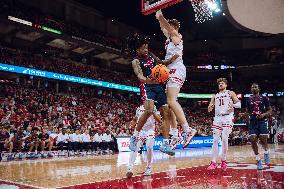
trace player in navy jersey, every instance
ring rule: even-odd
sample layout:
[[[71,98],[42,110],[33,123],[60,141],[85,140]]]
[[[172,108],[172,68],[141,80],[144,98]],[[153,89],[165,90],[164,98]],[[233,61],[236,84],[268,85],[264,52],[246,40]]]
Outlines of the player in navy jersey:
[[[158,64],[162,64],[166,65],[176,60],[179,57],[176,55],[172,56],[169,60],[162,61],[153,54],[149,52],[148,47],[149,41],[147,38],[140,36],[136,34],[132,38],[130,48],[135,51],[135,57],[132,62],[132,66],[135,73],[140,83],[140,88],[142,99],[144,106],[145,110],[139,119],[133,136],[130,141],[130,149],[135,150],[139,133],[149,117],[153,114],[154,108],[155,103],[157,108],[160,112],[162,117],[162,125],[164,136],[164,141],[163,152],[170,155],[174,155],[174,151],[170,148],[169,141],[169,131],[170,127],[169,123],[169,109],[167,105],[167,100],[165,92],[165,85],[160,83],[156,81],[151,78],[151,70]]]
[[[267,118],[271,115],[272,111],[268,97],[264,97],[259,95],[260,89],[259,85],[255,83],[253,83],[251,87],[251,92],[254,94],[248,98],[246,103],[247,107],[247,112],[249,115],[249,138],[251,142],[252,148],[255,154],[257,163],[257,169],[263,169],[262,162],[262,161],[259,155],[257,141],[258,143],[258,139],[265,151],[264,154],[264,158],[265,164],[269,165],[270,163],[270,159],[269,155],[267,139],[268,139],[268,122]]]

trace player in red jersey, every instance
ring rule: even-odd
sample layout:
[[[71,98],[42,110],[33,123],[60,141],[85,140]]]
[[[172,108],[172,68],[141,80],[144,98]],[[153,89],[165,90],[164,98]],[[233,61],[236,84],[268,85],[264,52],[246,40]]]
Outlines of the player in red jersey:
[[[211,112],[215,106],[215,115],[212,128],[213,132],[212,160],[207,170],[213,170],[217,168],[218,148],[218,143],[221,136],[222,140],[222,157],[221,168],[226,171],[227,167],[227,162],[226,162],[228,147],[228,140],[229,136],[232,131],[234,120],[234,108],[241,108],[241,103],[234,91],[227,90],[227,83],[228,83],[226,78],[219,78],[217,81],[219,92],[213,96],[210,103],[208,107],[208,112]]]
[[[179,56],[167,66],[170,71],[170,75],[166,85],[167,104],[168,104],[170,108],[174,113],[178,121],[181,125],[184,131],[182,135],[183,137],[183,149],[190,143],[192,139],[195,135],[197,131],[189,126],[187,121],[183,110],[181,106],[177,100],[178,95],[185,81],[186,77],[186,68],[183,62],[183,43],[182,36],[179,32],[180,26],[180,22],[175,19],[170,20],[166,20],[161,11],[160,10],[156,12],[156,17],[158,20],[162,31],[167,38],[165,47],[166,53],[165,60],[174,55]]]

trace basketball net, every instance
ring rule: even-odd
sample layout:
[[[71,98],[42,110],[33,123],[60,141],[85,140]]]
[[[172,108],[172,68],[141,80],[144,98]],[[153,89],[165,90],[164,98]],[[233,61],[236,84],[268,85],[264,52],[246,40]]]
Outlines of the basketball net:
[[[199,23],[203,23],[207,21],[212,19],[213,17],[212,10],[210,9],[210,5],[214,4],[215,0],[189,0],[191,3],[195,13],[195,21]]]

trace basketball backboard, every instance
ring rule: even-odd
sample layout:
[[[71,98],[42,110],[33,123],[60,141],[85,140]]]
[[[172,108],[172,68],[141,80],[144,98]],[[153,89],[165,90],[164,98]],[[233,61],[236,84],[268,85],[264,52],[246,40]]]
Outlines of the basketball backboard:
[[[178,3],[182,1],[183,0],[141,0],[141,10],[142,14],[147,15],[148,15],[155,12],[160,9],[163,9]]]

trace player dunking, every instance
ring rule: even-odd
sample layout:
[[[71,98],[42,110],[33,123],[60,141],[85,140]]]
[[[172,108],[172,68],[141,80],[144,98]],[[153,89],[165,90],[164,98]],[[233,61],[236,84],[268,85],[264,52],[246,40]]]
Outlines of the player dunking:
[[[269,165],[270,163],[270,159],[269,155],[267,139],[268,139],[268,123],[267,118],[271,115],[272,111],[268,97],[264,97],[260,96],[259,91],[260,93],[260,88],[258,84],[254,83],[253,83],[251,87],[251,91],[253,95],[247,99],[246,105],[247,109],[247,113],[249,113],[250,122],[249,123],[249,140],[251,141],[251,145],[253,150],[256,157],[257,165],[257,169],[261,170],[262,168],[263,170],[262,161],[259,155],[257,141],[258,143],[258,138],[264,150],[264,158],[265,164]]]
[[[169,79],[166,85],[167,102],[170,108],[174,113],[179,123],[182,127],[184,132],[183,135],[184,140],[183,147],[185,148],[190,142],[197,131],[192,128],[190,128],[185,116],[184,112],[180,104],[178,103],[177,98],[181,88],[186,78],[186,68],[183,62],[182,55],[183,57],[183,44],[182,35],[178,32],[180,27],[180,23],[176,19],[168,20],[165,19],[160,9],[159,11],[156,12],[156,17],[160,24],[161,29],[167,38],[166,43],[166,55],[165,60],[174,55],[180,55],[175,61],[168,65],[168,69],[170,69],[170,74]]]
[[[169,139],[169,131],[170,127],[169,122],[169,109],[167,105],[167,101],[165,92],[164,85],[159,83],[151,78],[151,69],[159,63],[168,64],[174,61],[179,56],[174,55],[166,61],[162,61],[154,55],[148,51],[148,44],[149,42],[147,38],[140,36],[136,34],[132,38],[129,43],[130,48],[135,50],[136,57],[132,62],[132,66],[135,73],[140,82],[140,89],[144,103],[145,112],[140,116],[133,137],[131,137],[129,148],[133,151],[137,150],[136,149],[137,141],[139,133],[149,117],[153,114],[154,108],[155,103],[157,108],[160,112],[162,117],[162,124],[164,140],[164,143],[162,147],[162,152],[166,153],[170,155],[175,155],[174,151],[170,148]]]
[[[213,132],[213,137],[212,156],[212,160],[207,170],[213,170],[217,168],[218,148],[218,143],[221,136],[222,140],[222,155],[221,168],[225,171],[227,168],[227,162],[226,162],[228,147],[228,141],[229,135],[232,131],[233,124],[234,120],[234,108],[241,108],[241,103],[237,97],[235,92],[227,90],[227,82],[226,78],[219,78],[217,81],[219,92],[213,96],[210,103],[208,107],[208,112],[211,112],[215,106],[215,115],[212,128]]]
[[[153,159],[153,149],[155,138],[155,121],[161,122],[161,118],[159,112],[155,109],[153,115],[150,116],[140,132],[139,137],[139,139],[137,143],[135,151],[132,151],[130,155],[128,169],[126,174],[127,178],[131,178],[133,174],[133,169],[134,163],[136,159],[137,154],[140,149],[141,145],[142,147],[145,141],[146,142],[147,154],[147,165],[145,170],[144,175],[147,176],[151,175],[151,167]],[[141,106],[137,108],[135,117],[134,117],[132,121],[136,124],[139,119],[145,111],[144,107],[142,104]]]

